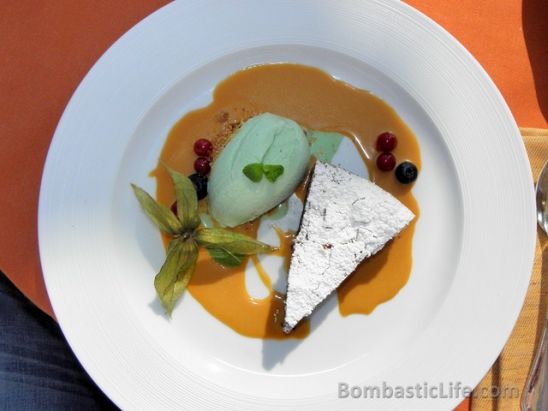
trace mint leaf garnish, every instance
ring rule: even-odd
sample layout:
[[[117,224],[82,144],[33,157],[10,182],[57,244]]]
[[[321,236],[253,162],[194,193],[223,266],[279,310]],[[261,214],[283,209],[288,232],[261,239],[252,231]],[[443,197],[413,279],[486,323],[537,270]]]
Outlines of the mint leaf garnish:
[[[254,182],[258,182],[262,180],[263,174],[263,168],[261,163],[250,163],[243,168],[243,172],[250,180]]]
[[[275,182],[283,173],[285,168],[281,165],[263,164],[262,168],[266,178],[271,182]]]

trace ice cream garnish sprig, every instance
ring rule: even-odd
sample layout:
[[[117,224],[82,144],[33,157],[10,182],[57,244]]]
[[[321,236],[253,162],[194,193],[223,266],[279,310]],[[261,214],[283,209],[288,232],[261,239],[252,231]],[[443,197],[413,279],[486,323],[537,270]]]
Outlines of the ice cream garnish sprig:
[[[198,208],[197,194],[191,181],[184,175],[166,166],[165,167],[173,182],[175,189],[177,210],[176,215],[167,207],[154,199],[146,192],[135,184],[131,185],[143,211],[158,228],[171,238],[167,250],[166,259],[154,280],[154,285],[161,303],[167,314],[171,315],[176,302],[183,294],[194,272],[198,256],[198,247],[205,247],[216,261],[225,266],[237,266],[243,261],[244,256],[275,251],[276,248],[256,240],[248,236],[221,228],[206,228],[201,225]]]
[[[247,178],[254,182],[260,182],[264,174],[267,180],[273,183],[282,175],[284,171],[284,166],[277,164],[251,163],[245,166],[242,171]]]

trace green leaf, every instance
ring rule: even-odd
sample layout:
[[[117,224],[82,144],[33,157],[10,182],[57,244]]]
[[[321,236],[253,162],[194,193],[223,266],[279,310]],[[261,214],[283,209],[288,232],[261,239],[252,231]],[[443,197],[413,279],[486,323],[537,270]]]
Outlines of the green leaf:
[[[242,264],[244,257],[243,255],[237,254],[232,253],[223,248],[213,247],[209,247],[207,250],[212,258],[218,263],[226,267],[236,267]]]
[[[177,215],[181,223],[184,230],[193,230],[199,226],[200,222],[198,207],[197,193],[190,179],[184,175],[166,166],[165,166],[172,179],[175,187],[177,210]]]
[[[243,168],[243,172],[250,180],[254,182],[258,182],[262,180],[263,174],[263,168],[261,163],[250,163]]]
[[[264,164],[262,167],[266,178],[271,182],[275,182],[279,176],[280,177],[283,173],[284,171],[284,167],[282,165],[278,165]]]
[[[192,240],[183,240],[179,238],[171,241],[168,248],[166,259],[160,271],[156,276],[154,280],[154,285],[159,298],[167,314],[170,316],[177,301],[181,296],[186,288],[194,270],[198,255],[198,248],[196,242]]]
[[[222,248],[231,253],[243,255],[250,255],[274,251],[276,248],[245,235],[220,228],[203,228],[198,231],[196,235],[196,241],[201,245],[207,247]]]
[[[169,208],[158,202],[142,189],[134,184],[131,184],[135,194],[143,210],[155,225],[161,230],[171,235],[179,234],[183,229],[182,224],[170,210]]]

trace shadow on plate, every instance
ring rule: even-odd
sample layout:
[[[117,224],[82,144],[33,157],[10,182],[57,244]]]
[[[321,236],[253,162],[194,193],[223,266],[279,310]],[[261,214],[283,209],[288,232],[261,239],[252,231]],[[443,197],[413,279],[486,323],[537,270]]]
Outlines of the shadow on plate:
[[[149,302],[149,306],[153,312],[157,315],[164,317],[166,317],[165,311],[161,304],[160,299],[156,296],[153,301]]]
[[[325,319],[330,312],[336,308],[338,304],[336,292],[334,293],[324,301],[314,312],[313,316],[311,317],[309,326],[310,328],[308,335],[303,338],[296,338],[283,340],[269,339],[264,339],[262,352],[263,356],[263,366],[265,370],[270,370],[279,364],[282,364],[289,354],[292,351],[304,341],[304,339],[309,338],[314,331]],[[280,289],[280,284],[277,283],[285,280],[280,276],[278,282],[272,287],[275,289]],[[271,319],[274,313],[271,313],[270,317]]]

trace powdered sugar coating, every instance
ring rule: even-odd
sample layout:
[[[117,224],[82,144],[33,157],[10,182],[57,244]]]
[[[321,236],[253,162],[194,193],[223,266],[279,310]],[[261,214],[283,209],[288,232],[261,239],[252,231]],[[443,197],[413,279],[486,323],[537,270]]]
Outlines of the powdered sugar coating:
[[[317,162],[315,168],[304,210],[300,229],[295,241],[289,272],[284,327],[286,333],[291,331],[299,321],[306,317],[354,271],[360,262],[376,253],[413,220],[414,214],[393,196],[368,180],[326,163]]]

